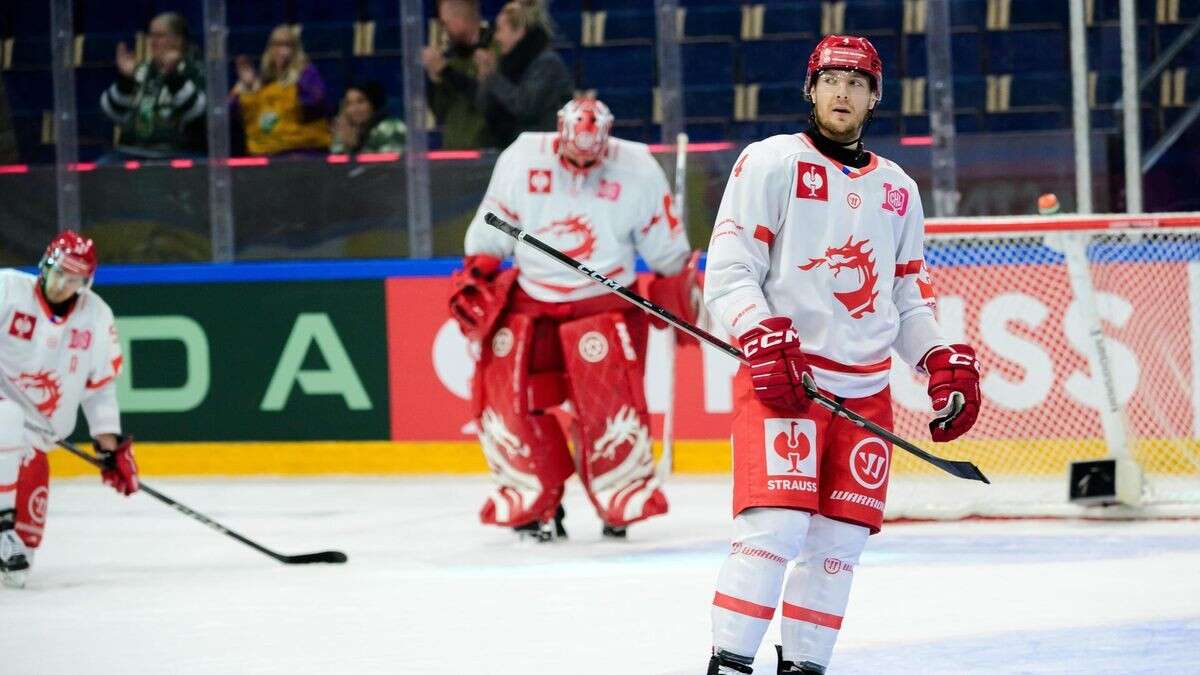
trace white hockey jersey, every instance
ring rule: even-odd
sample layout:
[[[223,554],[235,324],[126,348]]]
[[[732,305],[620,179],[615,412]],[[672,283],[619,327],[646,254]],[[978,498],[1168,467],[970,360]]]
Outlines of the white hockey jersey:
[[[653,270],[668,275],[679,272],[691,251],[684,228],[673,209],[671,192],[663,172],[646,145],[612,138],[604,162],[586,174],[576,175],[563,165],[555,149],[556,133],[525,132],[499,156],[485,197],[464,238],[466,255],[488,254],[502,259],[513,254],[520,287],[535,299],[548,302],[574,301],[606,294],[605,288],[528,246],[515,247],[515,240],[484,222],[484,215],[490,211],[618,283],[627,286],[636,280],[635,254],[639,254]]]
[[[710,241],[704,287],[706,306],[732,336],[738,336],[766,317],[781,315],[792,319],[819,386],[841,397],[863,397],[880,391],[889,383],[890,350],[894,347],[904,360],[913,365],[933,346],[946,343],[933,316],[934,294],[923,259],[924,216],[916,183],[893,162],[872,154],[869,163],[861,169],[846,167],[820,153],[805,134],[775,136],[748,146],[738,159],[729,178]]]
[[[90,434],[121,433],[115,381],[123,360],[111,308],[90,289],[81,290],[72,311],[65,317],[54,317],[37,287],[38,277],[17,270],[3,269],[0,273],[0,368],[5,376],[18,384],[51,422],[56,434],[63,438],[73,432],[81,404],[86,415]],[[46,450],[55,439],[39,439]]]

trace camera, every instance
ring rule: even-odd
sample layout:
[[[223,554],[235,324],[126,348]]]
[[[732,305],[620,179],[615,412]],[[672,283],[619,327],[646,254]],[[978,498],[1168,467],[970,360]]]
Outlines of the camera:
[[[478,41],[473,45],[461,45],[456,43],[452,40],[448,40],[445,48],[443,52],[443,56],[448,59],[458,56],[470,56],[476,49],[490,49],[493,41],[495,29],[492,25],[485,23],[480,30]]]

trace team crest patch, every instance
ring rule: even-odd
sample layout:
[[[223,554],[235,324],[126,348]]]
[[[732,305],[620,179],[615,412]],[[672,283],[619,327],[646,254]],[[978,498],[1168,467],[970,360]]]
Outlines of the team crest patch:
[[[882,206],[884,210],[893,212],[900,216],[904,216],[907,211],[910,197],[908,189],[903,187],[895,188],[889,183],[883,182],[884,194],[884,198]]]
[[[621,183],[617,181],[609,181],[601,178],[597,191],[598,198],[613,201],[617,201],[621,193]]]
[[[9,335],[26,340],[31,340],[33,335],[37,320],[36,317],[18,311],[14,313],[9,329]]]
[[[608,353],[609,348],[608,341],[604,335],[596,331],[590,331],[581,336],[578,346],[578,350],[581,358],[590,363],[598,363],[604,360]]]
[[[764,422],[764,445],[766,460],[766,472],[768,476],[785,477],[804,477],[811,478],[816,476],[816,426],[814,421],[807,419],[779,418],[766,418]]]
[[[530,169],[528,173],[528,192],[538,194],[547,194],[551,192],[552,184],[552,175],[550,170],[542,169]]]
[[[802,161],[797,161],[796,199],[809,199],[823,201],[828,201],[828,180],[825,167],[820,165]]]
[[[92,340],[92,330],[81,330],[72,328],[69,335],[69,349],[85,350],[89,348]]]
[[[888,474],[889,450],[887,444],[882,440],[876,437],[865,437],[852,450],[850,454],[850,469],[853,476],[860,485],[869,490],[876,489],[882,485]]]

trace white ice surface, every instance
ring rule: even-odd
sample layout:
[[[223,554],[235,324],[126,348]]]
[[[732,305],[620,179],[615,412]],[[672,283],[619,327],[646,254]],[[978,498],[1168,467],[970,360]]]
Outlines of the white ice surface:
[[[53,483],[47,536],[25,590],[0,589],[0,674],[9,675],[184,673],[363,673],[695,675],[704,671],[710,639],[709,610],[716,574],[728,547],[729,481],[715,478],[674,478],[668,485],[672,514],[632,528],[627,542],[600,541],[599,522],[573,482],[566,503],[571,541],[549,545],[519,544],[508,531],[480,526],[475,515],[488,485],[484,478],[228,480],[152,480],[166,494],[279,551],[296,553],[335,548],[349,553],[348,565],[283,566],[141,495],[126,500],[92,481]],[[969,521],[885,526],[863,557],[830,673],[1200,673],[1200,522]],[[774,623],[756,662],[758,673],[774,674]]]

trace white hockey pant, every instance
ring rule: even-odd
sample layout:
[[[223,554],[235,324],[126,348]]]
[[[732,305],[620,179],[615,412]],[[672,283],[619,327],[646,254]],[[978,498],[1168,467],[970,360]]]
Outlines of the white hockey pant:
[[[0,399],[0,511],[15,508],[16,486],[22,461],[33,451],[27,440],[24,424],[24,414],[18,405],[12,401]]]

